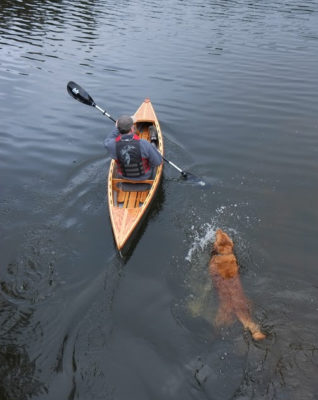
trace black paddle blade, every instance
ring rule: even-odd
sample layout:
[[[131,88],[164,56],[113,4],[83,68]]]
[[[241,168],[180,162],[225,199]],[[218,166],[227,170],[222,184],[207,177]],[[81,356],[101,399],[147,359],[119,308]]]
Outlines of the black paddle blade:
[[[80,86],[71,80],[67,85],[67,90],[70,95],[71,96],[75,99],[87,105],[91,106],[95,106],[95,103],[91,96]]]

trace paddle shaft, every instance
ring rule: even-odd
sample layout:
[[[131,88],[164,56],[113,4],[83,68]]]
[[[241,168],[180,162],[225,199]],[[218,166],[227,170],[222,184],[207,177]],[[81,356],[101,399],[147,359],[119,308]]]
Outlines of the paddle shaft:
[[[188,174],[172,162],[167,159],[163,156],[162,157],[164,160],[165,161],[170,165],[180,172],[183,175],[181,176],[185,176]]]
[[[101,112],[102,112],[102,114],[106,116],[111,120],[116,123],[116,120],[108,113],[100,107],[98,105],[94,104],[93,106],[98,110]]]

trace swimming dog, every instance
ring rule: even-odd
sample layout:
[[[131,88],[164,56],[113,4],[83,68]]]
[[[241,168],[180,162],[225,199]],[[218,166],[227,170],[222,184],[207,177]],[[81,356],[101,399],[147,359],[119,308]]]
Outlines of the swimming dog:
[[[249,330],[255,340],[261,340],[266,337],[261,331],[259,325],[253,322],[251,318],[251,310],[250,303],[244,293],[239,277],[239,269],[236,258],[233,252],[234,244],[230,237],[219,228],[216,232],[216,238],[213,245],[212,256],[209,265],[209,271],[212,277],[213,283],[217,290],[220,303],[215,322],[217,326],[230,324],[233,320],[235,315],[245,328]]]

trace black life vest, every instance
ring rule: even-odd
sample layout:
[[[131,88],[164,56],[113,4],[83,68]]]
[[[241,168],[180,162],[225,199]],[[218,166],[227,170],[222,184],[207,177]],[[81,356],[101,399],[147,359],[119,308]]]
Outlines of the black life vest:
[[[141,156],[140,144],[140,140],[139,136],[135,135],[124,138],[120,135],[116,139],[116,154],[117,158],[116,162],[118,167],[119,173],[125,177],[130,178],[137,178],[143,175],[150,170],[150,166],[148,160]]]

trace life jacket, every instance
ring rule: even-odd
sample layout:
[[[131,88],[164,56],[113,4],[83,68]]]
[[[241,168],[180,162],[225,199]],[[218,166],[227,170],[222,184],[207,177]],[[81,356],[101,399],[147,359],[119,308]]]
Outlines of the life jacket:
[[[143,175],[150,170],[150,167],[148,159],[142,158],[141,154],[140,143],[140,139],[138,135],[134,135],[126,138],[124,138],[120,134],[116,139],[116,154],[117,158],[116,161],[118,168],[119,173],[125,177],[130,178],[137,178]]]

